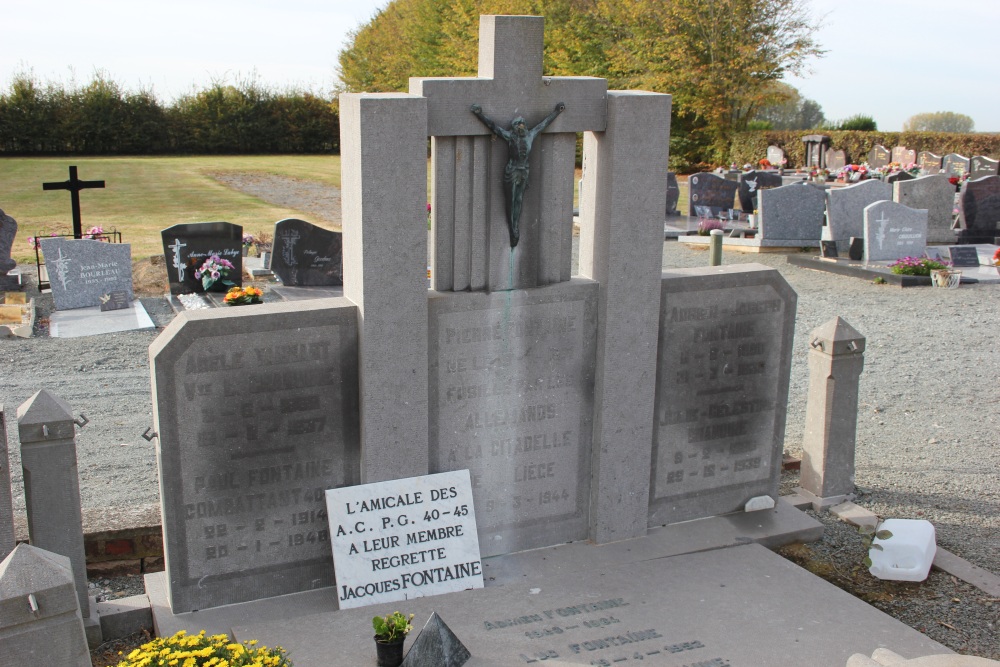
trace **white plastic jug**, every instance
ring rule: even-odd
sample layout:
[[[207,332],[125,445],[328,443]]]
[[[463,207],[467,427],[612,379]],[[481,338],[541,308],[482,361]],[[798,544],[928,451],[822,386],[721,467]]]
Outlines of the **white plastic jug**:
[[[936,552],[936,540],[934,526],[927,520],[887,519],[878,526],[878,531],[887,530],[893,535],[884,541],[876,537],[872,543],[882,545],[882,551],[872,548],[869,553],[872,563],[869,572],[879,579],[920,582],[926,579]]]

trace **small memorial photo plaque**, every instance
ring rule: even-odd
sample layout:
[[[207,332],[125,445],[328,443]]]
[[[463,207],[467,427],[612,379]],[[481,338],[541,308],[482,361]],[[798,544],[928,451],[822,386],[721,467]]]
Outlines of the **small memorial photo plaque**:
[[[115,310],[128,309],[131,305],[127,292],[123,290],[116,290],[99,297],[100,301],[100,311],[103,312]]]
[[[948,250],[952,266],[956,268],[969,267],[976,267],[980,266],[977,248],[971,245],[966,245],[962,246],[949,246]]]
[[[484,583],[469,470],[459,470],[437,474],[326,490],[339,607],[344,609],[483,587]]]
[[[839,258],[836,241],[822,240],[821,243],[821,256],[825,258]]]

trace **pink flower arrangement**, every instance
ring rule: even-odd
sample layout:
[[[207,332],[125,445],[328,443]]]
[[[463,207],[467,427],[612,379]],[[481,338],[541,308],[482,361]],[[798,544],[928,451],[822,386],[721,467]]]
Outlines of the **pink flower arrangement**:
[[[221,258],[217,255],[212,255],[203,263],[199,269],[195,271],[194,277],[202,281],[203,287],[207,292],[216,281],[220,281],[225,285],[231,286],[235,283],[226,279],[230,270],[236,269],[230,261]]]

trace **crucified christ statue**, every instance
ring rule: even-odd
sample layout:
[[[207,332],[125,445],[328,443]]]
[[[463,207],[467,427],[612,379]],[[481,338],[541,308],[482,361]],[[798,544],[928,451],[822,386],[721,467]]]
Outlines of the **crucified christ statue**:
[[[537,125],[529,130],[524,119],[519,116],[513,119],[510,130],[503,129],[491,119],[483,114],[481,106],[477,104],[471,105],[471,110],[481,122],[497,136],[505,140],[508,145],[509,159],[505,168],[504,178],[511,249],[515,247],[519,240],[519,223],[524,193],[528,186],[529,174],[529,156],[534,139],[565,109],[565,104],[559,102],[550,114]]]

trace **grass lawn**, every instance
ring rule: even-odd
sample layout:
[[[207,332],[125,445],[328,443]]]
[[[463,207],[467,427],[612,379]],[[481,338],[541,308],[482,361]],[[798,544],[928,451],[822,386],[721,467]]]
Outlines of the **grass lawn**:
[[[163,254],[159,231],[174,224],[209,221],[224,221],[242,225],[247,232],[269,229],[279,220],[290,217],[305,217],[302,212],[270,205],[255,197],[232,190],[212,178],[210,174],[222,172],[257,172],[281,175],[340,186],[340,156],[247,156],[0,158],[0,207],[17,221],[19,227],[12,255],[20,263],[34,262],[34,252],[26,242],[29,236],[72,232],[72,217],[69,191],[42,191],[42,182],[60,182],[68,179],[68,165],[78,165],[80,180],[105,180],[106,188],[80,191],[83,230],[96,225],[122,232],[123,242],[131,244],[132,257],[136,259]]]

